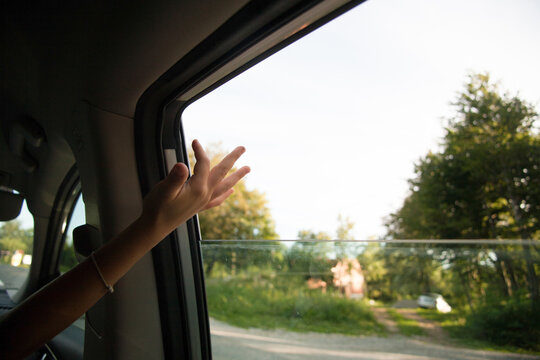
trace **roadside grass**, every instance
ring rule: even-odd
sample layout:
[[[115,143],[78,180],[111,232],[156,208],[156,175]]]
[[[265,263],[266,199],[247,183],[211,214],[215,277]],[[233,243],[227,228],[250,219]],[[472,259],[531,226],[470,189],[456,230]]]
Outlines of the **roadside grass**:
[[[377,323],[368,305],[362,301],[346,299],[339,294],[330,292],[323,294],[319,291],[308,290],[303,281],[293,281],[286,285],[263,279],[234,278],[229,280],[219,279],[207,279],[206,289],[209,313],[211,317],[235,326],[246,328],[253,327],[257,328],[274,329],[279,328],[299,332],[336,333],[350,335],[386,335],[386,330],[381,324]]]
[[[398,313],[395,309],[387,308],[387,312],[390,317],[395,321],[399,330],[402,335],[409,336],[414,336],[425,335],[425,331],[421,328],[415,320],[405,318],[405,317]]]
[[[517,353],[525,354],[540,355],[540,352],[509,345],[505,345],[495,344],[488,341],[475,338],[473,331],[467,326],[467,317],[468,313],[460,310],[454,310],[449,313],[441,313],[433,309],[417,309],[418,314],[426,319],[437,322],[446,332],[456,344],[473,349]]]

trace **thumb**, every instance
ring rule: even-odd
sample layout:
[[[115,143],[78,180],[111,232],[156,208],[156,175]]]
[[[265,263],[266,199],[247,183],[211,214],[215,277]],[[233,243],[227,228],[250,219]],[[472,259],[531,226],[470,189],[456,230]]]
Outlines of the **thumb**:
[[[163,182],[163,188],[165,192],[168,196],[175,197],[178,193],[186,181],[188,177],[189,172],[187,166],[182,163],[176,163],[168,175]]]

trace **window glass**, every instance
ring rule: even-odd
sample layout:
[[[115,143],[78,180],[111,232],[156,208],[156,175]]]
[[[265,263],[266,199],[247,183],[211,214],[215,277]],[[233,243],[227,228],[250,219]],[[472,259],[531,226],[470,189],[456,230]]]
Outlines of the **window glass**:
[[[60,256],[59,265],[58,264],[60,273],[65,273],[78,264],[78,262],[73,243],[73,230],[77,227],[85,224],[86,223],[84,202],[81,193],[77,198],[67,225],[65,228],[64,242]],[[79,318],[72,324],[83,330],[85,329],[85,313]]]
[[[540,353],[540,189],[539,83],[534,76],[540,59],[540,47],[533,45],[540,36],[539,4],[528,1],[467,1],[439,2],[418,0],[410,1],[372,1],[364,3],[211,92],[189,106],[181,117],[187,142],[197,137],[215,161],[239,144],[248,148],[239,165],[250,165],[252,171],[223,206],[199,214],[202,250],[215,359],[234,358],[233,353],[249,354],[247,358],[401,358],[403,353],[421,357],[462,358],[473,356],[469,348],[500,352],[493,357],[515,352]],[[443,347],[433,356],[433,344]]]
[[[82,199],[82,195],[79,195],[75,204],[65,231],[63,248],[60,257],[59,266],[59,270],[61,273],[65,273],[73,267],[78,264],[78,263],[73,243],[73,230],[77,227],[86,224],[85,213],[85,207]]]
[[[529,331],[537,328],[539,317],[528,299],[529,287],[526,280],[523,252],[530,250],[538,271],[540,247],[501,241],[475,243],[415,242],[348,242],[344,252],[343,242],[298,241],[280,242],[251,241],[247,243],[208,240],[202,242],[202,251],[206,264],[206,289],[214,359],[233,359],[235,355],[251,359],[373,359],[427,358],[448,359],[477,358],[480,349],[483,358],[508,358],[511,352],[529,352],[538,354],[538,333]],[[502,276],[512,266],[521,273],[513,284],[510,276]],[[214,264],[210,273],[208,260]]]
[[[24,202],[21,211],[17,219],[6,222],[0,222],[0,288],[6,289],[8,293],[11,297],[18,291],[26,279],[32,262],[34,227],[33,217],[27,208],[25,200]]]
[[[469,74],[488,74],[499,95],[518,96],[538,110],[540,84],[535,77],[540,59],[540,47],[532,45],[540,35],[540,24],[537,20],[538,4],[530,1],[466,1],[438,2],[418,1],[368,1],[277,53],[190,105],[182,115],[184,131],[188,141],[195,138],[215,152],[231,151],[237,145],[246,145],[247,151],[240,162],[253,168],[246,181],[246,188],[263,193],[275,224],[276,239],[296,239],[299,231],[307,229],[332,235],[339,223],[338,216],[347,217],[355,224],[354,238],[383,237],[386,233],[385,220],[400,208],[410,189],[408,180],[416,178],[415,165],[431,152],[439,152],[450,120],[462,118],[456,103],[470,81]],[[538,127],[537,121],[533,129],[536,135]]]

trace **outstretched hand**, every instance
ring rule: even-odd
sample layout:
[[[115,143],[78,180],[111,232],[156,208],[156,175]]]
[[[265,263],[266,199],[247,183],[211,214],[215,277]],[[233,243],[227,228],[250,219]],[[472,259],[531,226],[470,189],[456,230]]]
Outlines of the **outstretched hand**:
[[[238,147],[229,154],[215,167],[210,168],[210,161],[200,143],[195,140],[192,144],[196,159],[193,176],[188,180],[188,170],[185,164],[176,164],[168,176],[157,184],[144,199],[142,214],[137,220],[108,242],[92,255],[92,261],[86,260],[44,287],[16,307],[0,320],[0,359],[21,359],[35,351],[41,345],[64,329],[92,306],[107,292],[109,285],[113,285],[132,268],[135,263],[173,230],[198,212],[220,205],[233,192],[232,187],[250,171],[249,167],[243,167],[227,176],[237,160],[246,150],[242,147]],[[26,326],[35,322],[41,326]]]
[[[233,186],[249,172],[250,168],[245,166],[226,176],[240,156],[245,152],[245,148],[240,146],[223,158],[221,162],[210,169],[210,161],[199,141],[194,140],[192,145],[196,160],[192,176],[188,179],[189,171],[185,164],[179,163],[172,168],[168,176],[156,185],[146,197],[143,203],[143,212],[140,218],[149,221],[163,233],[167,234],[197,213],[219,205],[229,196],[233,193]]]

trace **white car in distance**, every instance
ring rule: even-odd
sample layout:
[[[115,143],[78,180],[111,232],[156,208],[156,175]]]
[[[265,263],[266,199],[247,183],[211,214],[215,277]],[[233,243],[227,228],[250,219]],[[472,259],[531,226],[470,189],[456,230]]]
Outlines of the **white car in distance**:
[[[423,294],[418,298],[417,302],[419,307],[423,308],[432,309],[438,309],[436,310],[443,313],[447,313],[452,310],[451,306],[445,301],[442,295],[434,293],[426,293],[428,294]]]

